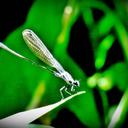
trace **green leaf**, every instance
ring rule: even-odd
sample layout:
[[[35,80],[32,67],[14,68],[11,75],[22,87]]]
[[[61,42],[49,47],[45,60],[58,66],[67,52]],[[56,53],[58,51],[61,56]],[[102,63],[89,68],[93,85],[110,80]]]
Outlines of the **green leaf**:
[[[67,51],[68,41],[70,36],[70,32],[64,35],[64,42],[59,43],[58,38],[61,34],[62,30],[62,26],[61,21],[62,23],[63,12],[65,5],[67,1],[59,1],[46,0],[48,1],[36,0],[32,6],[28,14],[25,24],[17,29],[9,35],[5,41],[4,40],[5,44],[22,55],[36,61],[40,61],[31,53],[26,45],[23,40],[21,34],[24,29],[29,28],[33,30],[41,39],[57,59],[64,67],[68,71],[72,74],[73,78],[80,79],[81,85],[80,90],[87,90],[87,96],[84,96],[78,100],[74,100],[70,103],[65,106],[74,112],[81,122],[87,126],[92,127],[96,126],[99,127],[101,123],[100,120],[92,90],[87,87],[86,79],[86,75],[79,66],[73,60],[68,54]],[[1,118],[10,115],[19,111],[24,110],[29,103],[29,101],[31,105],[31,99],[35,93],[36,88],[37,89],[41,82],[44,83],[43,86],[45,90],[43,94],[39,98],[37,104],[33,106],[46,105],[52,103],[58,100],[58,98],[61,98],[59,91],[60,87],[66,84],[51,74],[34,66],[29,63],[25,62],[18,58],[3,51],[0,51],[0,60],[1,64],[0,69],[1,73],[0,75],[1,79],[1,83],[0,89],[2,93],[0,98],[0,102]],[[59,110],[59,109],[51,113],[55,116]],[[8,101],[10,101],[9,108],[8,107]],[[75,22],[75,20],[70,20]],[[75,17],[70,17],[73,18]]]

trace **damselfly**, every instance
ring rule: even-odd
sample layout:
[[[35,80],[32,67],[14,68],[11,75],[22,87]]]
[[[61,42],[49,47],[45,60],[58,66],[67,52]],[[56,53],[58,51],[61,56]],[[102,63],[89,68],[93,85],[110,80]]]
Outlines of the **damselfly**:
[[[55,76],[61,78],[66,82],[68,86],[64,86],[60,88],[60,93],[63,99],[64,97],[63,92],[64,90],[67,94],[71,95],[71,92],[74,92],[76,86],[80,86],[80,84],[78,80],[74,80],[73,78],[62,66],[53,56],[44,44],[39,38],[32,30],[28,29],[27,29],[22,32],[23,36],[23,38],[25,41],[27,45],[34,54],[42,61],[50,67],[53,69],[48,68],[44,66],[40,65],[39,66],[45,69],[47,69],[52,72]],[[19,57],[23,59],[27,60],[38,65],[38,64],[31,60],[23,56],[12,50],[2,43],[0,43],[0,47]],[[69,93],[68,88],[70,88],[70,92]]]

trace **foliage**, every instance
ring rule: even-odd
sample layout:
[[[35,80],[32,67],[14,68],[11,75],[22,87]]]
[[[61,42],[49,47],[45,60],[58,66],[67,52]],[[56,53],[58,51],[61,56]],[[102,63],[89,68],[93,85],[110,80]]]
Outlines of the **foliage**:
[[[122,113],[118,112],[121,117],[117,121],[121,123],[113,122],[113,126],[121,126],[126,119],[127,109],[127,102],[128,98],[124,98],[127,94],[128,75],[127,73],[128,67],[127,63],[128,59],[128,35],[127,31],[128,24],[126,23],[128,14],[127,9],[128,2],[118,0],[116,1],[112,1],[115,8],[111,9],[104,1],[88,0],[89,1],[80,0],[64,0],[62,1],[56,0],[56,2],[51,0],[36,0],[31,7],[27,16],[25,23],[10,34],[4,42],[8,46],[19,53],[36,61],[40,62],[29,50],[23,41],[21,33],[24,29],[29,28],[36,32],[53,54],[58,61],[72,74],[75,79],[80,79],[81,86],[80,90],[85,90],[87,93],[67,103],[63,108],[66,108],[73,112],[80,121],[87,127],[92,127],[111,126],[111,121],[118,105],[121,106]],[[56,102],[61,98],[59,92],[60,87],[65,83],[48,72],[43,70],[20,59],[1,50],[0,53],[0,93],[1,91],[0,102],[1,118],[23,110],[46,105]],[[89,76],[86,71],[83,70],[78,62],[72,57],[68,51],[69,44],[71,41],[71,33],[75,24],[79,19],[81,16],[88,31],[88,35],[85,34],[84,39],[89,38],[90,42],[86,41],[85,44],[90,43],[93,53],[94,61],[95,71]],[[56,118],[58,113],[62,107],[39,120],[44,124],[50,124],[52,120]],[[116,88],[120,93],[120,97],[117,103],[111,104],[110,103],[112,97],[108,97],[108,93],[116,92]],[[95,92],[97,90],[100,97],[98,102],[103,110],[103,115],[100,114],[98,107],[96,98],[97,96]],[[118,49],[112,50],[115,46],[119,48],[120,51],[114,51]],[[85,57],[91,55],[85,55],[86,51],[82,57],[84,62]],[[124,106],[119,104],[122,98]],[[101,18],[98,14],[98,12],[102,13]],[[97,19],[93,16],[98,16],[98,21]],[[86,61],[89,65],[90,60]],[[76,42],[80,45],[81,45],[81,42]],[[94,15],[95,9],[97,14]],[[108,59],[112,56],[111,60]],[[79,59],[79,54],[77,54],[77,55]],[[119,54],[122,57],[118,57]],[[35,93],[39,90],[39,93]],[[35,105],[35,100],[37,101]],[[76,35],[77,37],[77,30]]]

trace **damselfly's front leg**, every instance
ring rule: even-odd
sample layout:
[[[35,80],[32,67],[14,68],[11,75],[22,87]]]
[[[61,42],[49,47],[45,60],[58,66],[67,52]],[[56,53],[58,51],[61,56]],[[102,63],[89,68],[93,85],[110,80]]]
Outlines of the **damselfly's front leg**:
[[[72,95],[69,91],[68,93],[67,87],[65,87],[65,92],[70,95]]]
[[[74,92],[75,91],[75,87],[74,89],[75,86],[71,86],[71,92]]]
[[[70,91],[69,93],[66,86],[62,86],[64,87],[60,88],[60,92],[62,99],[64,99],[64,95],[63,92],[64,90],[67,94],[71,95]]]
[[[67,87],[64,86],[61,88],[60,89],[61,98],[64,99],[63,90]]]

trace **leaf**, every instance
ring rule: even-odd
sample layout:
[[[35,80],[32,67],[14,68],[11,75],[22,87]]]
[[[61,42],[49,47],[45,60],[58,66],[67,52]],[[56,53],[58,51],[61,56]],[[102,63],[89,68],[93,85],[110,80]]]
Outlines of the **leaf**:
[[[90,100],[94,100],[93,97],[93,92],[92,94],[91,90],[86,91],[90,93],[86,93],[88,94],[82,96],[77,100],[73,100],[69,103],[68,107],[71,111],[75,113],[79,120],[86,126],[90,128],[96,127],[100,127],[101,123],[100,125],[100,118],[97,111],[95,102],[94,102]],[[92,118],[93,116],[93,120]]]
[[[57,86],[57,81],[59,80],[47,72],[37,67],[36,67],[29,63],[23,61],[14,56],[13,56],[2,50],[0,50],[0,90],[1,94],[0,99],[0,108],[1,112],[0,117],[1,118],[5,117],[13,113],[24,110],[30,101],[32,96],[33,95],[35,90],[42,80],[43,81],[45,82],[44,87],[46,91],[43,95],[44,95],[48,92],[48,96],[50,92],[50,91],[57,92],[55,98],[53,102],[57,100],[60,95],[59,96],[59,91],[55,90],[59,90],[60,86]],[[46,1],[38,0],[33,3],[32,7],[29,12],[28,16],[24,25],[20,27],[13,32],[3,41],[7,46],[21,54],[33,60],[39,61],[29,50],[22,38],[22,31],[26,28],[31,28],[38,34],[42,41],[44,41],[47,47],[52,49],[49,50],[52,51],[56,40],[56,38],[60,30],[61,24],[61,18],[63,11],[64,6],[65,4],[65,0],[63,2],[58,0],[57,4],[53,1]],[[42,96],[39,100],[40,105],[41,104],[50,104],[50,99],[41,103],[42,99],[41,100]],[[8,109],[8,101],[10,102],[9,106],[10,106]],[[53,85],[51,88],[51,80]],[[47,95],[46,97],[43,99],[46,99]]]
[[[59,106],[71,99],[74,98],[74,97],[85,93],[85,91],[80,91],[82,92],[79,92],[64,99],[54,104],[43,107],[30,110],[18,113],[13,115],[0,120],[0,126],[7,126],[5,127],[15,126],[19,127],[20,126],[24,126],[28,124],[42,116],[47,113]]]
[[[93,127],[95,124],[98,128],[101,122],[99,116],[96,105],[92,90],[87,88],[86,79],[86,75],[75,61],[71,58],[67,52],[67,47],[69,43],[69,39],[65,39],[64,42],[58,42],[57,40],[62,31],[62,18],[65,6],[67,1],[66,0],[62,1],[57,0],[57,2],[50,0],[46,1],[36,0],[32,6],[28,14],[26,21],[23,26],[20,27],[10,34],[4,42],[8,46],[22,55],[31,59],[38,61],[38,59],[30,52],[28,48],[25,44],[22,38],[21,34],[24,29],[29,28],[33,30],[38,35],[55,57],[63,66],[66,70],[70,72],[74,78],[79,79],[81,84],[80,89],[84,90],[88,90],[87,96],[83,97],[78,100],[73,100],[70,104],[66,104],[65,108],[66,107],[72,111],[77,117],[83,123],[87,126]],[[60,87],[65,84],[65,83],[48,73],[32,65],[22,61],[13,56],[8,54],[5,52],[1,51],[0,61],[2,62],[0,68],[1,73],[0,75],[1,79],[1,84],[0,88],[1,92],[0,103],[1,117],[4,117],[13,113],[16,113],[25,109],[28,105],[32,98],[36,88],[38,88],[39,84],[43,81],[43,87],[45,91],[43,95],[38,100],[38,104],[33,106],[45,105],[50,104],[57,101],[60,97],[59,90]],[[51,112],[53,116],[51,120],[56,116],[59,109]],[[66,38],[70,37],[70,31],[68,36],[65,34]],[[8,101],[10,101],[10,106],[8,109]],[[71,19],[72,22],[76,19]],[[67,23],[67,30],[69,27]],[[81,109],[78,107],[81,106]]]

